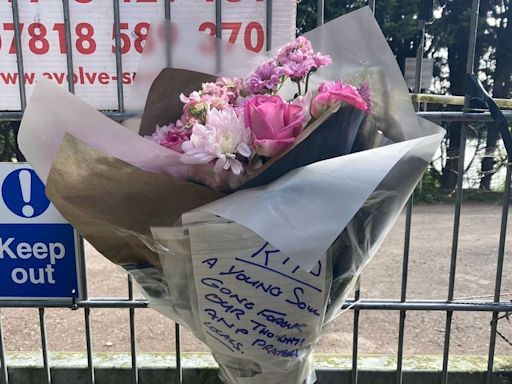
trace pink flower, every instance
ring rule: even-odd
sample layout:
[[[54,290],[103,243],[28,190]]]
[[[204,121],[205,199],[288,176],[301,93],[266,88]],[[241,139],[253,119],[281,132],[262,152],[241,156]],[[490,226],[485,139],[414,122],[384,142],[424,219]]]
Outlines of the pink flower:
[[[279,66],[277,74],[286,76],[295,81],[303,79],[310,73],[315,71],[320,68],[332,64],[332,59],[327,55],[323,55],[319,53],[314,53],[311,43],[309,40],[301,36],[278,50],[276,61]]]
[[[371,90],[368,82],[364,81],[360,86],[358,89],[358,91],[362,98],[364,100],[368,107],[367,111],[370,112],[372,107],[371,102]]]
[[[316,69],[314,66],[314,61],[311,59],[300,62],[296,62],[290,61],[279,68],[278,73],[289,78],[293,81],[300,81],[304,79],[308,74]]]
[[[328,55],[323,55],[320,53],[316,53],[312,58],[315,63],[315,66],[317,69],[322,67],[330,65],[333,62],[330,56]]]
[[[229,103],[229,99],[222,89],[218,87],[215,83],[203,83],[203,91],[199,92],[196,91],[191,93],[188,97],[182,94],[180,96],[180,100],[184,103],[182,116],[180,118],[176,123],[177,126],[190,129],[197,123],[205,124],[206,120],[206,116],[209,110],[213,108],[219,110],[224,109]],[[206,90],[212,93],[206,93]]]
[[[298,106],[302,107],[304,116],[303,123],[304,126],[308,126],[307,125],[311,118],[310,109],[313,96],[312,92],[308,91],[304,96],[297,96],[291,103]]]
[[[183,142],[188,140],[188,137],[184,129],[178,128],[173,124],[169,124],[168,126],[157,126],[155,132],[151,136],[147,136],[149,139],[163,146],[178,152],[182,153],[181,146]]]
[[[206,124],[204,125],[198,123],[194,125],[189,141],[183,142],[181,148],[184,153],[180,159],[183,163],[190,164],[206,164],[215,161],[214,170],[217,173],[223,170],[231,170],[233,174],[238,175],[242,173],[243,167],[242,163],[239,159],[243,157],[247,158],[251,156],[251,151],[248,144],[250,140],[250,132],[246,128],[242,119],[238,117],[232,108],[226,108],[223,110],[212,109],[207,113],[206,120]]]
[[[278,72],[278,68],[273,61],[269,61],[262,64],[257,68],[255,72],[248,77],[246,81],[246,87],[249,92],[253,94],[262,94],[271,92],[275,90],[281,82],[280,76]]]
[[[257,153],[263,156],[269,157],[273,156],[282,151],[292,144],[303,129],[303,108],[298,105],[289,104],[280,97],[276,96],[261,95],[253,97],[246,102],[244,111],[245,125],[251,129],[253,136],[253,145]]]
[[[220,97],[224,95],[224,89],[216,83],[210,83],[212,82],[208,83],[203,83],[202,86],[202,94],[208,94],[208,95]]]
[[[278,50],[276,60],[279,65],[283,65],[291,61],[297,62],[302,61],[301,57],[310,57],[313,53],[313,49],[311,43],[306,37],[300,36],[283,47]]]
[[[318,92],[311,105],[311,114],[314,118],[318,118],[321,115],[337,102],[342,102],[355,107],[364,111],[368,110],[368,106],[361,96],[356,88],[350,84],[344,85],[341,80],[334,82],[323,82],[320,86]]]
[[[224,90],[224,94],[228,97],[230,104],[233,104],[241,95],[244,91],[244,83],[242,79],[237,77],[230,78],[228,77],[219,77],[216,84]]]

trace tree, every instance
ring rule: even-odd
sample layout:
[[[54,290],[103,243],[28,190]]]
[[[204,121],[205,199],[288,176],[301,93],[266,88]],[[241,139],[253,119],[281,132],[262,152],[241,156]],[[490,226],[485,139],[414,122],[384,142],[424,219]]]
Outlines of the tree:
[[[25,161],[25,159],[18,147],[16,140],[17,134],[19,127],[19,122],[0,122],[0,161],[5,162],[9,162],[14,160],[21,161]]]
[[[427,50],[426,54],[436,58],[436,77],[440,86],[436,92],[463,96],[465,92],[464,82],[466,71],[467,52],[472,2],[468,0],[439,0],[437,6],[444,4],[441,17],[427,27]],[[489,0],[480,2],[480,14],[476,52],[475,67],[486,87],[496,97],[509,98],[512,91],[512,51],[509,47],[512,40],[512,23],[508,23],[512,16],[511,0]],[[376,17],[402,70],[406,58],[415,56],[419,40],[417,19],[419,0],[378,0],[376,10]],[[485,150],[486,156],[481,163],[481,179],[477,184],[483,189],[490,189],[492,179],[497,167],[495,157],[499,140],[499,133],[493,123],[471,125],[476,129],[468,131],[468,137],[486,140]],[[457,178],[461,127],[460,123],[444,124],[447,130],[446,145],[446,161],[438,177],[442,189],[450,191],[455,189]],[[326,21],[366,5],[368,1],[354,0],[325,0],[325,17]],[[298,31],[303,32],[316,27],[316,0],[301,0],[298,5]],[[456,107],[448,109],[460,110]]]
[[[376,6],[375,15],[402,70],[405,65],[405,58],[410,57],[415,57],[417,48],[419,43],[419,25],[417,19],[419,0],[378,0]],[[299,33],[303,33],[312,29],[316,26],[317,4],[317,0],[302,0],[298,3],[297,16],[297,28]],[[367,1],[359,0],[325,0],[325,21],[328,21],[367,5]]]
[[[512,54],[509,47],[512,36],[512,24],[506,22],[512,17],[510,0],[491,0],[480,2],[478,33],[475,62],[474,67],[476,72],[483,81],[484,85],[495,97],[508,98],[512,90],[511,78],[512,72]],[[447,61],[440,60],[438,64],[449,68],[447,92],[453,95],[464,95],[464,79],[466,68],[469,28],[471,17],[471,2],[466,0],[449,0],[443,12],[443,17],[434,24],[432,31],[434,38],[433,49],[438,52],[447,49]],[[452,123],[445,126],[447,130],[447,161],[442,171],[441,182],[441,188],[445,190],[454,190],[457,178],[458,159],[460,152],[460,123]],[[499,138],[499,133],[493,122],[479,126],[483,132],[482,136],[486,139],[485,156],[481,163],[481,174],[479,184],[480,189],[490,190],[492,178],[496,171],[496,163],[495,159]]]
[[[488,74],[488,78],[492,84],[492,93],[494,98],[509,98],[512,90],[512,52],[510,48],[510,43],[512,39],[512,21],[512,7],[509,0],[493,0],[485,15],[488,20],[492,20],[492,24],[488,23],[486,30],[487,35],[494,41],[494,49],[491,48],[491,53],[490,60],[494,60],[495,66],[493,81],[492,80],[492,74]],[[480,188],[486,190],[490,190],[492,178],[495,173],[495,168],[496,164],[495,157],[500,136],[497,127],[493,124],[489,124],[488,128],[485,152],[485,156],[481,165],[481,173]]]
[[[445,84],[447,88],[438,90],[454,95],[465,95],[465,80],[469,32],[472,7],[471,1],[465,0],[449,0],[443,9],[441,18],[435,21],[429,29],[429,33],[433,36],[431,50],[447,53],[438,57],[437,64],[440,68],[439,73],[445,72],[442,68],[447,68],[448,75]],[[451,191],[455,189],[457,179],[460,148],[461,123],[451,123],[444,126],[447,130],[446,143],[446,161],[441,172],[441,189]],[[476,48],[477,63],[482,55],[483,47],[479,38],[479,43]],[[482,32],[480,27],[479,32],[481,37]],[[449,108],[456,111],[456,108]]]

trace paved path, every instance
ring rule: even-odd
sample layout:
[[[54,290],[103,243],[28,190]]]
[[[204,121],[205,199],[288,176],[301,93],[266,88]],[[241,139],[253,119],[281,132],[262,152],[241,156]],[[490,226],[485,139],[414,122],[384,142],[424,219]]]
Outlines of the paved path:
[[[443,299],[447,296],[453,220],[453,206],[420,205],[415,207],[413,216],[408,297],[418,299]],[[501,207],[497,205],[473,205],[463,206],[455,297],[493,296]],[[362,275],[362,297],[367,298],[400,298],[404,228],[404,219],[402,215],[377,255]],[[445,314],[440,312],[409,312],[407,316],[405,352],[409,354],[441,354],[443,347]],[[360,353],[396,353],[399,314],[391,311],[361,312],[360,322]],[[452,354],[486,354],[488,346],[490,313],[456,313],[454,317],[451,350]],[[54,351],[85,351],[83,311],[49,309],[47,313],[49,348]],[[95,351],[129,351],[129,316],[127,310],[93,310],[92,315]],[[4,309],[2,315],[7,351],[32,351],[40,349],[37,309]],[[89,246],[87,250],[90,296],[127,296],[126,275]],[[167,319],[152,310],[139,310],[137,314],[137,341],[139,350],[149,352],[174,350],[174,325]],[[351,353],[353,313],[349,312],[339,317],[328,326],[316,350],[320,352]],[[512,234],[510,230],[502,289],[506,299],[512,299]],[[185,351],[206,351],[205,347],[184,330],[182,346]],[[512,347],[498,339],[497,354],[512,355]],[[503,320],[498,327],[507,338],[512,339],[512,325]]]

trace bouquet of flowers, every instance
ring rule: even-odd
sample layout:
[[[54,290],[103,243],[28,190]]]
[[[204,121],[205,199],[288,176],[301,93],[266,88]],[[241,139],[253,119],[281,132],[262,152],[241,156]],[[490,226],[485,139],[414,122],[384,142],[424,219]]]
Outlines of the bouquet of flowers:
[[[139,128],[137,133],[107,118],[77,98],[45,80],[40,81],[33,92],[21,126],[19,140],[21,148],[45,183],[48,197],[81,234],[106,257],[129,272],[141,286],[152,307],[190,330],[207,345],[218,363],[222,380],[228,384],[309,384],[315,382],[311,353],[324,325],[340,313],[340,309],[362,268],[371,260],[419,180],[445,133],[441,128],[415,116],[403,78],[371,12],[366,8],[335,20],[286,45],[269,56],[244,53],[236,47],[218,51],[214,62],[207,56],[185,62],[190,43],[181,50],[173,46],[173,67],[166,67],[165,61],[149,59],[151,70],[142,62],[136,95],[142,115],[124,125]],[[161,59],[166,50],[158,48],[152,52]],[[217,70],[204,70],[212,62]]]
[[[219,77],[213,82],[202,83],[200,90],[195,90],[188,95],[180,94],[180,100],[183,104],[182,113],[178,120],[162,126],[156,125],[156,130],[149,138],[163,146],[181,154],[180,161],[185,164],[204,165],[196,174],[197,181],[217,190],[231,192],[256,174],[263,164],[289,149],[301,134],[318,120],[322,121],[335,110],[349,106],[362,111],[369,110],[369,87],[366,82],[358,89],[339,80],[322,82],[315,92],[309,91],[310,78],[319,69],[332,63],[331,57],[314,52],[311,42],[302,36],[279,49],[275,58],[262,64],[244,80],[240,78]],[[292,101],[286,101],[278,93],[288,81],[298,87]],[[146,108],[146,115],[155,116],[150,102]],[[162,74],[155,80],[154,87],[158,88],[160,80],[166,74]],[[347,128],[357,133],[358,124],[354,124]],[[156,103],[161,104],[161,97],[151,97]],[[344,145],[349,151],[351,144],[345,141]],[[195,174],[192,168],[189,174]]]

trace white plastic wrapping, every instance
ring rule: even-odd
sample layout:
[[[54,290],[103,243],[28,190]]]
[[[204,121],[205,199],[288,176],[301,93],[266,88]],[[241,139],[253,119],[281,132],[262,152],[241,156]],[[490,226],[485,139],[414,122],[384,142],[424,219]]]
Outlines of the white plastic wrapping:
[[[21,149],[43,180],[47,181],[47,193],[56,206],[101,253],[133,274],[155,309],[190,329],[197,337],[208,345],[219,364],[222,379],[228,384],[309,384],[315,382],[311,354],[325,324],[337,315],[359,273],[377,251],[432,157],[444,134],[442,128],[416,117],[398,67],[369,9],[365,8],[330,22],[307,34],[314,47],[333,58],[334,66],[317,74],[316,80],[350,79],[355,82],[368,81],[372,92],[372,111],[363,119],[347,111],[336,112],[320,126],[349,129],[354,133],[350,154],[330,155],[320,133],[304,142],[304,163],[283,175],[224,196],[207,188],[183,181],[188,175],[176,154],[109,120],[74,96],[44,80],[40,81],[33,93],[21,126],[19,140]],[[189,33],[186,41],[180,40],[169,49],[155,39],[152,52],[145,55],[134,92],[135,113],[142,113],[152,82],[169,61],[177,68],[231,76],[247,74],[267,57]],[[129,125],[139,124],[136,118]]]

